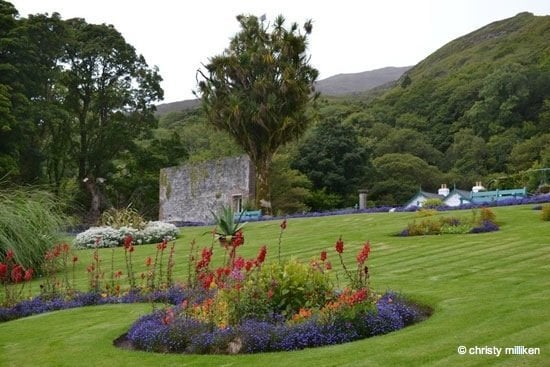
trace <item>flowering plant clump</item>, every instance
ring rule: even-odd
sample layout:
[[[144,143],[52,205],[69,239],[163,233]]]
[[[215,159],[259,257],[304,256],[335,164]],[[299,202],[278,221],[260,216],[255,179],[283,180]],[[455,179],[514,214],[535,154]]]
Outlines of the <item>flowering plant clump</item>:
[[[32,268],[25,269],[24,267],[16,262],[14,253],[12,249],[8,249],[2,262],[0,262],[0,284],[4,291],[4,299],[0,299],[0,305],[11,306],[20,298],[24,290],[26,283],[32,279],[34,271]]]
[[[214,244],[199,251],[194,241],[191,246],[188,287],[210,294],[200,300],[189,298],[176,305],[143,317],[132,326],[127,337],[134,347],[145,351],[188,353],[250,353],[299,349],[346,342],[393,331],[418,321],[427,316],[426,312],[393,292],[379,296],[369,288],[369,270],[367,263],[371,250],[371,245],[368,241],[361,246],[355,256],[355,267],[346,263],[343,238],[339,238],[334,246],[346,281],[345,287],[335,287],[332,274],[333,268],[326,251],[321,251],[319,256],[305,263],[295,259],[280,261],[278,252],[276,262],[266,262],[267,246],[262,246],[255,258],[244,258],[237,253],[238,248],[244,244],[244,235],[241,228],[229,241],[220,241],[220,247],[225,259],[220,267],[212,269],[213,255],[218,251]],[[281,226],[281,234],[287,227],[286,219]],[[334,274],[339,285],[338,274]],[[212,235],[217,239],[215,229]]]
[[[179,231],[177,227],[172,224],[159,221],[148,222],[142,230],[130,227],[121,227],[116,229],[108,226],[97,227],[93,227],[77,235],[73,243],[75,248],[103,248],[123,246],[128,235],[132,237],[135,245],[145,244],[159,242],[165,240],[170,241],[176,239],[179,235]]]

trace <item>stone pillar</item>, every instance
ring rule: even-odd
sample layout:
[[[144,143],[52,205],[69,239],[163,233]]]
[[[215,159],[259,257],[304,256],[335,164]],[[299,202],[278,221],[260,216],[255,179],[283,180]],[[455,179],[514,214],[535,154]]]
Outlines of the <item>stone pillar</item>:
[[[364,189],[360,189],[359,191],[358,189],[359,195],[359,209],[366,209],[367,207],[367,196],[368,190]]]

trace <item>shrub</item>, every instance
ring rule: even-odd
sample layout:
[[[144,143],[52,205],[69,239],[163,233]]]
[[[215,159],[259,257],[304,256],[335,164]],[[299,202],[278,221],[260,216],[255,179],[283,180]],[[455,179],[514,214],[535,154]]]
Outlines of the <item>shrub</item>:
[[[441,199],[435,198],[431,198],[433,199],[427,199],[423,204],[423,208],[432,209],[439,207],[443,205],[443,201]]]
[[[550,221],[550,204],[546,204],[542,206],[541,219],[544,221]]]
[[[433,209],[425,208],[420,208],[416,213],[416,217],[420,218],[429,217],[433,216],[437,214],[437,210]]]
[[[481,224],[486,221],[495,222],[496,217],[494,213],[491,209],[486,207],[482,207],[480,210],[480,216],[479,220]]]
[[[0,190],[0,260],[4,257],[9,247],[14,252],[14,260],[26,268],[40,269],[45,253],[55,243],[60,242],[60,230],[62,226],[68,223],[68,218],[62,214],[59,202],[54,196],[46,192],[30,189]]]
[[[117,229],[105,226],[101,227],[93,227],[77,235],[73,243],[75,248],[100,248],[122,246],[126,237],[129,235],[133,238],[135,244],[142,244],[160,242],[164,240],[172,240],[178,237],[179,231],[177,227],[172,224],[158,221],[154,221],[147,224],[143,230],[139,230],[131,227],[121,227]]]
[[[120,209],[112,208],[103,212],[99,220],[99,225],[112,227],[116,229],[123,227],[127,227],[134,228],[140,230],[144,229],[147,225],[147,221],[140,215],[138,211],[130,207]]]
[[[427,235],[435,235],[441,233],[442,224],[439,220],[435,220],[427,219],[428,220],[423,220],[419,222],[414,221],[408,224],[407,230],[408,236]]]

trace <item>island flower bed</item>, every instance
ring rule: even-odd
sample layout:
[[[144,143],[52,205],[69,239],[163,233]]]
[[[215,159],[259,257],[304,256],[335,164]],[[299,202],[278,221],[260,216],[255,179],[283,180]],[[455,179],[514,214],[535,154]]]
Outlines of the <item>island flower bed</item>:
[[[136,321],[126,334],[116,340],[114,344],[128,348],[158,352],[217,354],[252,353],[300,349],[342,343],[395,331],[429,316],[430,311],[393,292],[379,294],[370,289],[368,261],[372,246],[367,242],[360,246],[353,265],[347,263],[342,238],[336,240],[334,256],[342,271],[336,272],[325,250],[309,261],[281,260],[281,240],[287,225],[286,219],[282,222],[276,258],[267,262],[267,246],[262,246],[255,258],[246,259],[238,255],[238,250],[245,242],[242,225],[238,223],[220,233],[213,233],[214,239],[211,246],[199,249],[193,241],[190,250],[187,282],[181,283],[172,279],[174,244],[170,247],[168,258],[163,262],[163,254],[167,246],[167,241],[158,244],[156,257],[144,259],[148,271],[141,274],[141,284],[137,280],[132,267],[134,249],[132,237],[126,237],[123,249],[126,261],[128,288],[121,287],[122,271],[113,269],[111,275],[104,273],[98,251],[92,252],[92,262],[88,268],[91,290],[86,293],[76,291],[67,274],[71,273],[71,257],[67,245],[59,245],[46,254],[47,261],[41,295],[32,299],[15,302],[17,296],[21,295],[24,283],[10,280],[9,276],[17,265],[10,262],[3,273],[2,282],[6,291],[4,307],[0,307],[0,321],[7,321],[26,316],[56,310],[99,304],[116,303],[151,302],[155,311]],[[212,267],[214,253],[223,256],[222,266]],[[63,264],[65,275],[52,271],[56,262]],[[167,304],[165,308],[157,310],[159,301]],[[74,261],[72,267],[74,279]]]
[[[267,247],[263,246],[255,259],[245,259],[237,255],[237,249],[245,243],[242,228],[231,236],[223,236],[221,248],[225,261],[223,266],[213,270],[209,269],[215,246],[204,248],[194,262],[189,284],[193,289],[209,292],[210,296],[199,299],[187,298],[177,305],[156,311],[139,319],[119,341],[136,349],[159,352],[206,354],[228,354],[284,351],[344,343],[397,330],[426,318],[429,311],[390,291],[380,296],[369,288],[369,270],[366,264],[371,250],[370,242],[365,243],[356,255],[353,269],[349,268],[344,258],[344,243],[341,238],[336,242],[335,251],[346,281],[344,288],[335,285],[330,274],[333,267],[325,250],[308,264],[295,260],[266,262]],[[281,225],[281,236],[287,224],[284,220]],[[281,243],[279,239],[279,255]]]

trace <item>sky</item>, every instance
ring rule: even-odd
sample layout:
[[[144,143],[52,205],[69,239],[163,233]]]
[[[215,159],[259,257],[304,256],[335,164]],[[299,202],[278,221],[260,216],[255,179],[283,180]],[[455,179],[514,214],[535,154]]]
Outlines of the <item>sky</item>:
[[[511,17],[520,12],[528,11],[537,15],[550,15],[550,0],[344,0],[332,1],[310,0],[205,0],[194,1],[160,0],[151,1],[91,0],[7,0],[16,7],[22,17],[32,14],[58,12],[64,20],[75,17],[85,18],[88,23],[112,24],[137,51],[144,56],[150,66],[157,65],[163,79],[162,86],[165,93],[164,103],[195,98],[192,92],[197,88],[196,71],[213,56],[221,54],[228,45],[231,37],[240,30],[235,18],[238,14],[265,15],[267,23],[281,13],[289,23],[295,22],[301,25],[310,18],[313,22],[313,31],[310,36],[308,52],[311,56],[311,64],[320,71],[319,80],[341,73],[355,73],[390,66],[403,66],[414,65],[450,41],[475,30],[491,22]]]

